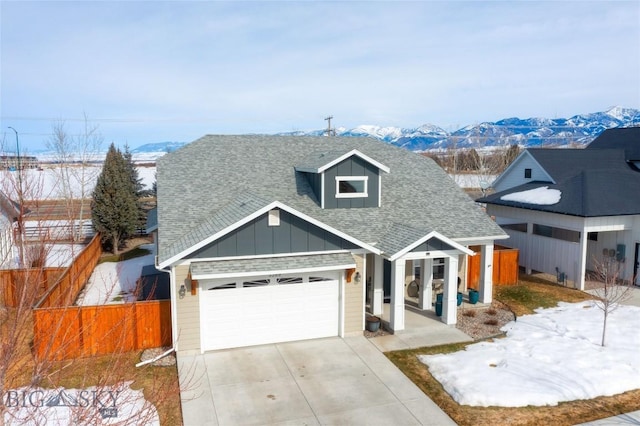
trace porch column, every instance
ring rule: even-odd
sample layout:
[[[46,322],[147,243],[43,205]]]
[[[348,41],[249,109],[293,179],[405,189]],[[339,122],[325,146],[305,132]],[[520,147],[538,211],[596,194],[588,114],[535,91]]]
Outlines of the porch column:
[[[372,310],[373,315],[380,316],[383,312],[383,302],[384,296],[383,283],[384,279],[383,266],[383,257],[374,254],[374,270],[373,285]]]
[[[533,223],[528,221],[527,226],[526,246],[525,263],[525,274],[530,275],[532,272],[531,264],[532,262],[531,258],[532,254],[532,248],[533,240],[532,242],[533,228]]]
[[[587,246],[588,234],[584,229],[580,234],[580,254],[576,272],[577,274],[574,280],[574,287],[584,292],[585,284],[585,278],[587,255]]]
[[[423,310],[432,310],[432,292],[433,270],[433,259],[429,258],[427,259],[423,259],[421,265],[421,271],[420,273],[422,282],[420,286],[419,297],[419,308]]]
[[[393,261],[391,267],[391,293],[390,316],[390,328],[394,331],[399,331],[404,329],[404,318],[405,288],[404,284],[405,280],[405,267],[406,263],[405,259],[398,259]]]
[[[492,290],[493,284],[492,280],[493,274],[493,267],[492,267],[494,255],[494,248],[493,244],[482,245],[480,254],[481,256],[480,279],[479,298],[480,303],[492,303]]]
[[[443,310],[442,313],[441,321],[449,325],[457,324],[457,284],[458,262],[457,256],[454,257],[448,256],[445,257],[444,276]]]

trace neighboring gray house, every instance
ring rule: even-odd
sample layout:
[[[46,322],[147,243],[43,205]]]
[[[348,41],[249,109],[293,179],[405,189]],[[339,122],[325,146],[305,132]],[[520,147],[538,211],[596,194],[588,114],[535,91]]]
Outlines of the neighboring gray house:
[[[592,271],[608,257],[623,261],[621,278],[639,285],[640,251],[640,127],[607,129],[584,149],[527,149],[492,184],[497,193],[478,200],[487,204],[487,211],[511,237],[505,244],[520,249],[520,263],[529,272],[533,270],[553,274],[563,274],[570,285],[584,290],[586,272]]]
[[[386,291],[390,300],[390,326],[394,331],[404,330],[405,286],[418,265],[426,285],[421,287],[421,308],[432,309],[431,281],[433,276],[433,260],[443,261],[445,286],[442,322],[455,325],[457,276],[463,276],[470,245],[481,245],[483,259],[481,301],[491,302],[493,241],[507,236],[431,159],[369,138],[253,136],[206,136],[162,158],[157,163],[158,209],[149,226],[157,240],[157,267],[171,274],[172,323],[175,348],[180,351],[205,351],[217,349],[350,334],[364,330],[366,310],[381,315]]]

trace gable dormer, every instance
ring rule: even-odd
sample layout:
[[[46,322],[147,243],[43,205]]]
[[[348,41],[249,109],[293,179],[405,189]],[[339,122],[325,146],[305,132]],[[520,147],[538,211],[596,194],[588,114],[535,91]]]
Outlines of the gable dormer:
[[[308,157],[304,163],[295,167],[296,172],[305,174],[322,208],[354,208],[379,207],[381,203],[382,172],[389,173],[388,167],[355,149],[347,151],[328,151],[315,153]]]
[[[554,179],[548,173],[537,160],[530,150],[526,150],[522,152],[492,184],[495,192],[503,191],[523,184],[535,182],[546,182],[555,183]],[[557,150],[555,152],[561,152]]]

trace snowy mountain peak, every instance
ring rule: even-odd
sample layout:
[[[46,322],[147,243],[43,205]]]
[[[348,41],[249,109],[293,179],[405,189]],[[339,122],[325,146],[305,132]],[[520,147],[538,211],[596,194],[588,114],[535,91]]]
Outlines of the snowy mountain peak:
[[[635,118],[638,123],[639,115],[640,111],[634,109],[619,107],[621,106],[615,106],[604,112],[608,115],[618,120],[624,121]]]
[[[448,132],[440,127],[428,123],[415,128],[406,128],[372,125],[361,125],[351,129],[336,127],[335,131],[337,136],[353,137],[364,136],[376,138],[391,144],[415,151],[423,151],[433,149],[444,149],[454,145],[461,148],[507,146],[513,144],[524,146],[552,146],[588,143],[608,128],[640,126],[640,110],[615,106],[603,112],[582,114],[567,118],[556,118],[552,119],[540,117],[521,119],[517,117],[506,118],[495,122],[484,122],[466,126],[452,132]],[[157,157],[177,149],[186,144],[181,142],[163,142],[143,145],[132,151],[135,157],[143,159]],[[278,133],[278,135],[313,136],[321,136],[326,134],[325,128],[311,131],[297,131]]]

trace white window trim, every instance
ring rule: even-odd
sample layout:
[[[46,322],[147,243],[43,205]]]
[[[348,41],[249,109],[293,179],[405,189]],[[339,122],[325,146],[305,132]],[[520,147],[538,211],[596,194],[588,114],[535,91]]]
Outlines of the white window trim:
[[[276,209],[273,209],[268,212],[268,225],[269,227],[280,226],[280,210]]]
[[[368,198],[368,176],[335,176],[336,184],[336,198]],[[340,181],[364,181],[364,191],[356,193],[339,193]]]

